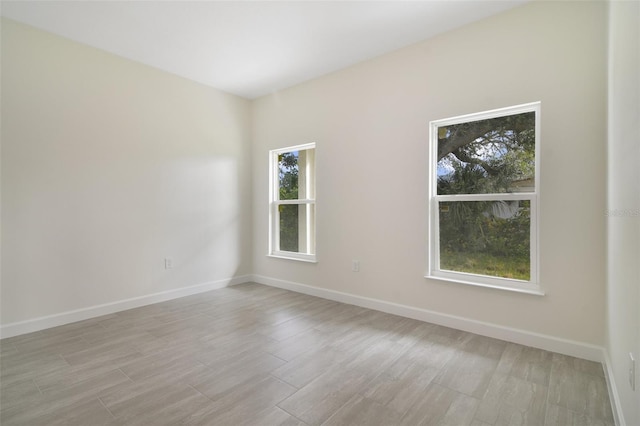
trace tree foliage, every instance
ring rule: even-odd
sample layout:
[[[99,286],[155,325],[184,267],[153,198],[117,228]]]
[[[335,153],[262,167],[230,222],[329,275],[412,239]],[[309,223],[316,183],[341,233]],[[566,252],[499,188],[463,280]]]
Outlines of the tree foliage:
[[[298,198],[298,179],[299,175],[298,162],[298,157],[297,152],[288,152],[280,154],[278,157],[279,177],[279,190],[280,200],[289,200]]]
[[[535,169],[535,114],[532,112],[459,124],[438,128],[438,167],[452,171],[447,175],[439,176],[439,194],[462,193],[493,193],[510,192],[512,183],[534,178]]]
[[[298,199],[298,182],[299,178],[298,157],[298,151],[282,153],[278,156],[279,178],[279,194],[280,200],[291,200]],[[294,252],[298,252],[299,237],[298,216],[298,205],[279,205],[280,233],[280,250]]]

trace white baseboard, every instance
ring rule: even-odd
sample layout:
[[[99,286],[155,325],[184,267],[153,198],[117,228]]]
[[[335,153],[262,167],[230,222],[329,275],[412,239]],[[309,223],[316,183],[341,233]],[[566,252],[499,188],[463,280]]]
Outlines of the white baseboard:
[[[252,276],[247,275],[226,279],[213,281],[182,288],[170,290],[114,302],[79,309],[0,326],[0,338],[6,338],[50,328],[71,323],[147,305],[166,301],[246,282],[250,280]]]
[[[259,275],[252,275],[252,281],[262,284],[358,306],[461,330],[481,335],[524,345],[602,363],[604,362],[604,349],[598,346],[556,337],[503,326],[452,315],[366,297],[302,284]]]
[[[626,426],[621,403],[614,376],[608,351],[603,349],[604,362],[603,363],[605,376],[608,388],[614,420],[616,426]]]

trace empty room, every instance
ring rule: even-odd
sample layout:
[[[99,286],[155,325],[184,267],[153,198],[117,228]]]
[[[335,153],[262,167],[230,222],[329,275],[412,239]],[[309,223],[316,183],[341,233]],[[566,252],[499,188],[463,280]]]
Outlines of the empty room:
[[[457,0],[453,1],[1,1],[0,263],[0,425],[476,425],[640,425],[640,12],[639,1]]]

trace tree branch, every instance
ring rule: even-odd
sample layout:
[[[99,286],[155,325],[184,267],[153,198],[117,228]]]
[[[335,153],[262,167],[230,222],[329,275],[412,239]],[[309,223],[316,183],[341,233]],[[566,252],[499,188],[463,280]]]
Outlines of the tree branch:
[[[483,136],[492,130],[494,130],[495,125],[488,120],[480,121],[479,122],[467,123],[455,126],[455,130],[447,137],[438,139],[438,161],[445,157],[445,156]]]
[[[447,130],[449,131],[446,137],[438,138],[438,161],[447,155],[456,151],[493,131],[503,132],[506,130],[511,130],[517,134],[525,130],[533,129],[535,124],[535,115],[531,113],[477,121],[458,124],[450,126]]]
[[[499,171],[490,165],[486,162],[478,158],[474,158],[469,156],[460,149],[455,150],[451,153],[457,157],[462,162],[474,164],[478,165],[484,169],[489,175],[494,176],[498,175]]]

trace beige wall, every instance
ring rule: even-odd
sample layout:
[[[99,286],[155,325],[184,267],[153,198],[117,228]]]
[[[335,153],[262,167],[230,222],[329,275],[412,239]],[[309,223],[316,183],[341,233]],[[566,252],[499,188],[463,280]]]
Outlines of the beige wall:
[[[249,101],[4,19],[2,23],[2,254],[1,321],[2,325],[210,282],[250,273],[250,224],[247,213],[250,209]],[[175,268],[164,270],[164,257],[172,257]]]
[[[606,4],[601,2],[535,2],[395,52],[257,100],[253,106],[253,269],[257,275],[338,291],[589,344],[602,345],[604,340],[605,257],[606,161]],[[428,121],[540,100],[542,104],[540,258],[542,287],[548,293],[542,297],[425,279],[428,133]],[[317,265],[268,258],[268,150],[308,142],[317,142]],[[360,259],[360,273],[351,272],[351,259]]]
[[[424,309],[589,344],[602,345],[605,338],[605,265],[606,81],[606,4],[598,2],[536,2],[395,52],[251,102],[3,19],[2,37],[2,325],[251,273]],[[548,295],[541,297],[425,280],[428,128],[429,120],[542,100],[541,283]],[[308,142],[317,142],[318,264],[311,264],[268,258],[268,150]],[[166,256],[174,259],[175,268],[167,271],[162,263]],[[361,272],[351,272],[351,259],[360,259]]]
[[[628,425],[640,425],[640,166],[640,40],[640,2],[611,1],[610,5],[609,130],[608,163],[608,293],[607,302],[608,312],[606,348],[609,354],[624,419]],[[634,353],[636,361],[636,392],[632,391],[629,381],[629,353]]]
[[[636,216],[608,212],[633,212],[640,207],[638,103],[640,99],[638,29],[639,3],[611,1],[609,19],[605,2],[537,2],[252,102],[7,20],[2,19],[2,121],[1,138],[2,252],[0,324],[4,325],[251,274],[289,281],[428,310],[586,344],[606,345],[622,415],[628,424],[640,423],[640,393],[628,387],[628,352],[640,359],[640,226]],[[544,297],[425,280],[428,124],[432,120],[538,100],[542,101],[541,275]],[[268,150],[308,142],[317,142],[318,264],[267,258]],[[609,128],[607,136],[607,18],[609,22]],[[360,273],[351,272],[351,259],[360,259]],[[172,257],[175,268],[164,270],[164,257]]]

